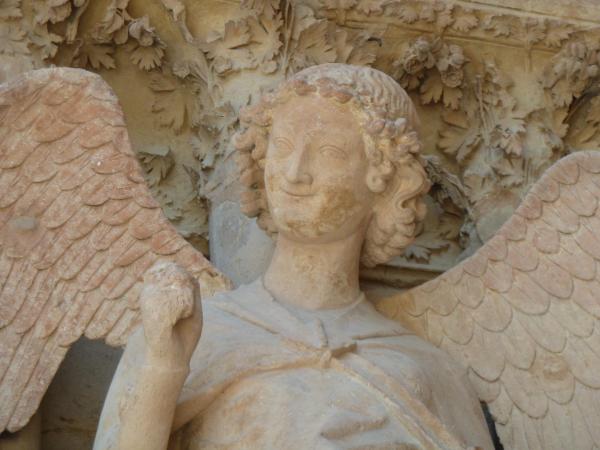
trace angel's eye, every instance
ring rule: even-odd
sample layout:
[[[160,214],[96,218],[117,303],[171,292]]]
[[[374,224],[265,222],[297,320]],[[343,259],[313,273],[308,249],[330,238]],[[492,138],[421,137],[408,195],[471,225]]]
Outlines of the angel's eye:
[[[283,138],[275,138],[273,142],[275,150],[276,155],[281,156],[286,156],[289,154],[293,151],[293,147],[292,145],[287,139]]]
[[[323,156],[339,159],[343,159],[347,156],[345,151],[338,147],[333,145],[325,145],[321,147],[320,147],[319,151]]]

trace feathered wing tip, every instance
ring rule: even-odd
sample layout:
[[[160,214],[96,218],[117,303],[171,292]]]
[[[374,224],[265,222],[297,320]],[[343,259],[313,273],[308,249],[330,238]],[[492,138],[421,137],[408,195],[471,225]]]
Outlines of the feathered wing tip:
[[[203,256],[181,237],[167,220],[145,184],[140,167],[131,148],[122,112],[115,95],[99,76],[82,70],[59,68],[29,72],[14,81],[0,87],[0,430],[16,431],[25,425],[36,410],[59,365],[71,344],[83,335],[93,339],[102,338],[111,345],[122,345],[138,321],[138,297],[143,273],[157,260],[164,259],[176,262],[199,279],[203,296],[228,288],[228,283]]]
[[[505,449],[600,449],[600,268],[600,152],[590,151],[571,154],[555,163],[533,187],[509,221],[476,254],[434,280],[408,291],[380,301],[378,308],[385,314],[401,322],[435,345],[445,350],[468,369],[469,378],[482,400],[488,403]]]

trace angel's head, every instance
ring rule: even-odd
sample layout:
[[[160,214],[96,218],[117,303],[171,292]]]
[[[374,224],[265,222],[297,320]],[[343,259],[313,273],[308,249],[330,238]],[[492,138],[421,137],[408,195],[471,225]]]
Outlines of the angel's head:
[[[421,145],[416,131],[418,120],[414,106],[405,91],[390,76],[369,67],[338,64],[324,64],[305,69],[284,82],[272,93],[265,95],[257,105],[242,109],[241,121],[245,128],[236,138],[241,181],[249,190],[242,195],[242,210],[251,217],[257,217],[258,224],[269,233],[278,232],[293,240],[313,243],[339,240],[361,229],[366,230],[361,259],[363,264],[371,266],[382,263],[399,254],[413,241],[419,223],[423,220],[426,210],[423,198],[429,187],[428,179],[418,156]]]

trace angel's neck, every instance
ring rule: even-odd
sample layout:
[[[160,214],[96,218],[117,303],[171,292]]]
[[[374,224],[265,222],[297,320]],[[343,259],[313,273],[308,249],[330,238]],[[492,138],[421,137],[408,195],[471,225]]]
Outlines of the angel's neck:
[[[359,260],[365,230],[360,230],[345,238],[334,242],[314,244],[301,243],[279,235],[273,257],[264,277],[265,288],[279,301],[295,306],[313,310],[339,308],[353,303],[360,296],[359,280]]]

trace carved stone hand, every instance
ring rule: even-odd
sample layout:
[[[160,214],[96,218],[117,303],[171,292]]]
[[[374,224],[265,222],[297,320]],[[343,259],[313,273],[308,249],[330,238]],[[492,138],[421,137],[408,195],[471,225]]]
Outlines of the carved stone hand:
[[[202,312],[198,282],[192,276],[179,266],[170,262],[158,262],[146,274],[144,278],[144,286],[140,296],[142,319],[147,355],[147,364],[172,369],[187,368],[192,354],[198,342],[202,328]]]

